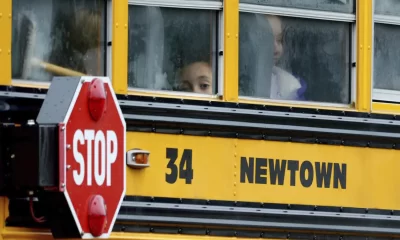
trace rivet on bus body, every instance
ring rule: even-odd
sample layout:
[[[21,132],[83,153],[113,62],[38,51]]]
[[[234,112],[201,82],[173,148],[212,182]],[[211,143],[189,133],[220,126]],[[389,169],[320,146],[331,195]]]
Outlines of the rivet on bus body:
[[[237,37],[235,38],[238,38],[238,34],[234,35]]]
[[[0,14],[0,18],[1,18],[3,14],[1,12]]]
[[[119,24],[117,22],[116,24],[116,28],[118,28]]]
[[[230,33],[227,33],[227,37],[229,38],[230,37]]]
[[[125,24],[124,27],[127,28],[127,24]]]
[[[234,172],[234,176],[236,177],[236,172]]]
[[[233,195],[236,196],[236,192],[234,192]]]
[[[236,182],[234,182],[234,186],[236,186]]]
[[[236,168],[236,166],[238,165],[234,164],[234,168]],[[236,154],[235,155],[236,157]]]
[[[8,53],[9,56],[11,54],[11,50],[9,48]]]
[[[9,18],[11,18],[11,14],[9,14]]]
[[[364,48],[363,47],[363,45],[360,45],[360,49]]]

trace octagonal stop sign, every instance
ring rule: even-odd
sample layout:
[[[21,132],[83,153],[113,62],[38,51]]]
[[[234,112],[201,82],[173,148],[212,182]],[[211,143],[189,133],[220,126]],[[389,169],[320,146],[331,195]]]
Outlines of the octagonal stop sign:
[[[109,79],[105,77],[54,77],[37,119],[38,124],[44,124],[59,123],[59,192],[61,192],[66,204],[69,208],[71,221],[75,223],[75,228],[70,228],[73,232],[77,230],[77,235],[73,234],[53,233],[57,237],[68,237],[79,236],[83,238],[107,238],[112,230],[125,193],[125,158],[126,124]]]

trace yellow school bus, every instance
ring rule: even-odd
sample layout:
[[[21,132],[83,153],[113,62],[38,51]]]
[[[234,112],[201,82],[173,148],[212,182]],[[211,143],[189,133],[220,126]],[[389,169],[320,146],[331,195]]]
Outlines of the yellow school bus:
[[[391,239],[400,237],[400,176],[400,120],[400,92],[399,69],[400,2],[394,0],[137,0],[0,0],[0,93],[2,126],[35,119],[53,76],[109,76],[126,121],[127,131],[126,195],[110,238],[123,240],[134,239],[159,240],[186,239]],[[32,218],[26,196],[9,195],[0,198],[0,239],[53,239],[48,223]],[[12,175],[5,166],[1,166],[0,192]],[[35,213],[38,218],[47,207],[35,202]],[[4,157],[8,151],[1,148],[0,154]]]

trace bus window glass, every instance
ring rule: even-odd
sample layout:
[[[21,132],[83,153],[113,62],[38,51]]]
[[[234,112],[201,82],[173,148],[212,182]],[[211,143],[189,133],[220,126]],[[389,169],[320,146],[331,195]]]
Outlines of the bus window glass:
[[[355,7],[354,0],[240,0],[240,3],[256,4],[272,6],[280,7],[299,8],[314,10],[331,11],[336,12],[347,13],[351,13],[355,12]]]
[[[384,15],[400,16],[400,1],[398,0],[375,0],[374,11],[375,9],[375,14]]]
[[[105,75],[105,31],[105,0],[81,0],[69,1],[47,0],[13,0],[12,37],[12,78],[15,80],[25,80],[45,82],[51,80],[53,76]]]
[[[400,70],[398,66],[398,61],[400,53],[400,44],[399,40],[400,34],[400,1],[388,0],[383,1],[375,0],[375,9],[374,40],[374,62],[373,81],[375,89],[400,91]],[[380,91],[382,94],[374,94],[374,98],[380,98],[380,100],[395,100],[388,97],[393,95],[386,91]]]
[[[395,25],[381,24],[375,24],[374,35],[375,33],[374,66],[374,88],[390,90],[396,90],[400,91],[400,69],[398,66],[398,62],[400,54],[400,27]]]
[[[153,90],[159,90],[180,91],[204,94],[214,94],[216,91],[217,78],[216,80],[216,53],[217,11],[207,10],[143,6],[129,5],[129,31],[128,74],[128,87],[135,88]]]
[[[350,103],[351,97],[350,90],[351,80],[350,67],[351,57],[350,53],[351,23],[306,19],[240,12],[239,70],[239,90],[241,96],[273,99],[278,100],[295,100],[345,104]]]

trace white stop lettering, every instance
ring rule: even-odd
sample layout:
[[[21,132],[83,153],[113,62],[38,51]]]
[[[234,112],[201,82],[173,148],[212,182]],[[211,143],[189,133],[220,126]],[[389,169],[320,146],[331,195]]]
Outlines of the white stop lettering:
[[[95,181],[98,186],[102,186],[106,180],[106,186],[111,186],[111,165],[116,161],[118,145],[115,132],[111,130],[107,130],[105,136],[102,130],[97,131],[89,129],[81,130],[79,129],[75,131],[73,138],[73,153],[74,159],[79,165],[79,169],[73,169],[73,178],[76,185],[82,185],[86,177],[86,184],[91,187],[92,183],[92,177],[94,176]],[[79,152],[78,145],[79,144],[86,148],[87,152],[86,156]]]

